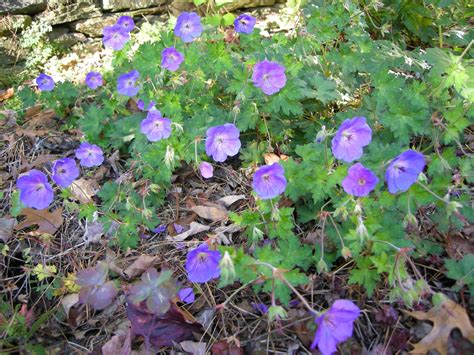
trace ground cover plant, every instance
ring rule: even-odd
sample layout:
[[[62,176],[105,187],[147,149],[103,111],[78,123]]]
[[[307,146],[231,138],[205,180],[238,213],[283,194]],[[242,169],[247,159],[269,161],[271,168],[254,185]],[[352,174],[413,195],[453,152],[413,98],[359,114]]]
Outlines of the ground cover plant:
[[[297,353],[374,352],[455,353],[474,341],[474,331],[465,308],[474,286],[472,248],[469,244],[474,218],[472,206],[472,146],[473,88],[472,33],[462,30],[469,25],[463,1],[408,6],[405,2],[378,3],[327,1],[311,3],[295,12],[296,26],[291,32],[262,36],[257,27],[258,19],[248,14],[200,16],[197,12],[184,12],[154,40],[141,42],[132,18],[125,16],[103,30],[103,46],[115,52],[112,71],[97,67],[78,83],[57,82],[45,72],[16,93],[22,116],[6,130],[5,164],[9,165],[9,187],[2,195],[6,217],[2,219],[2,289],[0,327],[0,346],[7,351],[44,352],[55,344],[44,332],[62,333],[69,349],[109,354],[130,353],[133,348],[150,354],[174,348],[189,353]],[[64,131],[73,141],[52,145],[51,137],[28,125],[35,115]],[[32,160],[14,164],[15,148],[34,150]],[[417,334],[414,319],[433,321],[431,332]],[[83,238],[68,239],[66,234],[76,227]]]

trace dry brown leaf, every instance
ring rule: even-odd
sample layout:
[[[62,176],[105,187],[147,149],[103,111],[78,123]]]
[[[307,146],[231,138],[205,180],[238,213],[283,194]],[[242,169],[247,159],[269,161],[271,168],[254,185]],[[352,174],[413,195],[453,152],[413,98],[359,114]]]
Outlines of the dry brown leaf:
[[[278,162],[281,160],[285,161],[288,160],[288,156],[282,154],[279,156],[274,153],[265,153],[264,156],[265,163],[268,165]]]
[[[443,355],[448,353],[448,342],[450,334],[454,328],[458,328],[466,339],[474,342],[474,329],[471,324],[469,317],[465,309],[450,299],[446,298],[443,302],[440,307],[434,307],[427,312],[416,311],[414,312],[406,312],[407,314],[420,320],[427,320],[433,322],[433,327],[430,332],[419,342],[413,345],[413,350],[409,353],[414,354],[425,354],[432,350],[436,350]]]
[[[0,90],[0,101],[4,101],[14,96],[14,89],[12,88],[10,88],[6,90]]]
[[[206,351],[207,343],[203,342],[185,341],[184,341],[180,343],[180,345],[185,352],[195,355],[205,355]]]
[[[30,233],[35,235],[48,234],[53,235],[63,223],[63,219],[62,212],[63,211],[62,207],[51,212],[47,209],[37,210],[29,208],[25,208],[21,210],[20,215],[24,215],[26,217],[23,221],[16,225],[15,230],[20,230],[24,228],[29,227],[36,225],[38,226],[38,229]]]
[[[77,293],[72,293],[74,294],[69,294],[62,298],[61,300],[61,304],[66,315],[66,318],[69,318],[69,315],[71,308],[77,304],[78,304],[79,300],[79,294]]]
[[[137,276],[139,276],[146,270],[159,260],[159,256],[140,255],[136,260],[123,271],[124,276],[129,279],[131,279]]]
[[[196,234],[206,231],[207,231],[211,228],[210,227],[196,222],[192,222],[190,225],[190,229],[186,231],[175,236],[170,236],[166,239],[178,242],[179,242],[183,241],[189,237]]]
[[[75,181],[69,186],[69,190],[71,193],[73,198],[85,204],[93,202],[92,198],[96,193],[98,191],[99,187],[98,183],[94,180],[86,179],[82,178]]]
[[[210,205],[202,206],[195,206],[190,208],[190,210],[194,212],[200,217],[215,222],[220,221],[226,219],[228,214],[227,210],[222,207],[222,206],[215,204],[208,204]]]
[[[222,204],[227,207],[231,206],[234,203],[242,199],[246,199],[246,195],[229,195],[219,199],[218,202]]]
[[[8,243],[7,242],[11,237],[13,235],[13,231],[16,224],[16,219],[14,218],[7,217],[4,217],[0,218],[0,240],[3,240],[4,243]]]

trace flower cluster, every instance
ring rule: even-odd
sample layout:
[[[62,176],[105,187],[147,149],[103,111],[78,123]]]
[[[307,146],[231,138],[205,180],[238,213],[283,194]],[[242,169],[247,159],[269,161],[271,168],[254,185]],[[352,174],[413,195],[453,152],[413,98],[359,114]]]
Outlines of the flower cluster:
[[[134,22],[132,18],[128,16],[121,16],[114,25],[104,27],[103,32],[103,43],[105,47],[110,48],[114,50],[121,50],[124,46],[130,39],[130,33],[134,27]]]
[[[335,157],[346,162],[351,162],[362,157],[363,153],[363,148],[372,142],[372,129],[367,125],[365,117],[355,117],[352,119],[346,119],[341,125],[332,141],[332,151]],[[394,159],[389,166],[386,172],[385,179],[390,193],[394,194],[400,191],[406,191],[409,187],[415,183],[419,175],[423,170],[425,166],[425,160],[423,155],[412,150],[408,150]],[[342,186],[345,192],[356,197],[363,197],[368,195],[375,187],[379,181],[376,175],[370,170],[366,168],[360,163],[356,163],[348,169],[348,175],[342,180]]]
[[[54,199],[54,192],[52,187],[48,181],[47,177],[43,172],[33,169],[18,177],[16,185],[19,190],[21,202],[27,207],[35,208],[39,210],[48,208]],[[67,188],[79,177],[80,173],[79,169],[74,159],[70,158],[62,158],[53,162],[51,177],[54,182],[62,188]],[[87,167],[97,166],[101,164],[104,159],[102,150],[98,146],[83,142],[75,153],[82,166]]]

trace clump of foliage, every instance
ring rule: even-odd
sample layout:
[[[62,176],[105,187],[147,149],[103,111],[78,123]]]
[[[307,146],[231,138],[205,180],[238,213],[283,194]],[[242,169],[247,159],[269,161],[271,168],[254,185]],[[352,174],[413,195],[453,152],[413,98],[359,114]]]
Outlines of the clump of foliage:
[[[133,33],[124,20],[104,30],[104,45],[117,51],[111,72],[106,72],[80,91],[69,83],[55,83],[43,77],[37,82],[41,90],[39,101],[65,115],[75,106],[67,121],[81,129],[86,140],[75,153],[83,167],[92,168],[103,163],[105,153],[118,149],[133,174],[132,179],[106,182],[98,195],[102,204],[78,205],[81,217],[92,218],[96,214],[106,227],[114,220],[121,221],[111,242],[124,249],[137,247],[141,229],[153,230],[159,223],[155,211],[163,205],[173,172],[183,164],[198,165],[211,162],[216,170],[229,158],[237,155],[243,167],[255,170],[252,183],[255,206],[229,218],[244,229],[242,247],[220,246],[216,255],[204,244],[189,253],[186,268],[192,282],[206,282],[222,275],[220,287],[240,282],[253,285],[254,291],[271,293],[270,319],[282,319],[294,293],[315,316],[320,329],[331,314],[338,314],[339,308],[350,307],[346,334],[360,311],[351,301],[333,306],[326,314],[312,310],[294,287],[308,283],[307,271],[328,272],[340,257],[355,261],[348,280],[372,297],[379,282],[389,283],[392,296],[411,304],[430,292],[427,282],[420,277],[412,258],[442,253],[434,241],[419,233],[420,211],[429,207],[431,213],[423,215],[442,232],[457,230],[474,221],[469,192],[472,176],[472,160],[464,151],[464,131],[473,119],[472,62],[468,53],[472,42],[463,48],[439,41],[439,47],[430,47],[431,27],[419,33],[425,48],[409,48],[405,42],[372,38],[369,22],[374,22],[372,10],[363,11],[354,3],[332,2],[306,7],[297,31],[265,38],[246,28],[248,19],[235,18],[237,34],[213,25],[210,17],[201,20],[197,14],[180,15],[173,32],[161,31],[159,41],[146,42],[132,49]],[[149,269],[130,292],[131,305],[145,304],[151,313],[166,313],[177,290],[169,272]],[[21,177],[20,194],[34,188],[52,201],[52,189],[43,173],[35,171]],[[319,242],[308,244],[297,234],[297,226],[319,231]],[[463,280],[468,258],[458,264],[448,263],[449,277]],[[96,283],[84,285],[86,294],[107,285],[103,271]],[[288,157],[270,166],[262,166],[266,153]],[[334,351],[338,341],[334,338],[326,352]],[[403,24],[412,30],[413,19]],[[204,175],[213,176],[207,166]],[[132,103],[139,109],[128,109]]]

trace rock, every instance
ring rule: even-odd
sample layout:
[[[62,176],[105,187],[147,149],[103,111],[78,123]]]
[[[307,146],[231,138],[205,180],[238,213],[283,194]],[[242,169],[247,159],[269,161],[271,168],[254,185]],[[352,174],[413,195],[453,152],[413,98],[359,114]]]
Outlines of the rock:
[[[135,10],[140,9],[144,9],[149,7],[162,5],[166,3],[166,0],[136,0],[132,1],[128,0],[102,0],[102,7],[104,10],[117,11],[126,9]]]
[[[130,16],[135,18],[135,22],[138,26],[142,20],[143,15],[144,16],[148,17],[154,14],[159,14],[166,10],[164,6],[163,6],[124,12],[109,14],[104,15],[100,17],[96,17],[84,20],[81,20],[70,24],[70,28],[74,31],[82,33],[90,37],[98,38],[102,37],[103,33],[103,27],[113,25],[119,17],[125,15]]]
[[[37,16],[43,19],[51,25],[63,24],[83,19],[97,17],[101,16],[100,10],[95,4],[95,0],[76,0],[76,3],[70,4],[59,4],[54,8],[44,12]]]
[[[87,38],[81,33],[69,33],[69,29],[64,26],[57,26],[53,28],[53,31],[49,32],[47,35],[50,41],[56,45],[65,49],[69,48],[76,44],[80,42],[84,42]]]
[[[0,3],[0,16],[8,13],[13,14],[36,14],[46,9],[47,4],[47,0],[2,0]]]
[[[225,11],[233,11],[237,9],[244,8],[251,8],[267,6],[271,6],[275,4],[277,0],[235,0],[224,5],[222,9]]]
[[[106,16],[92,18],[78,21],[70,25],[73,30],[84,34],[90,37],[96,37],[94,38],[102,37],[103,29],[105,26],[109,26],[114,24],[119,16],[116,15],[104,15]]]
[[[193,2],[194,1],[184,0],[172,0],[169,6],[170,10],[173,15],[177,16],[182,12],[196,11],[196,8]]]
[[[13,34],[18,33],[25,29],[31,24],[32,20],[30,16],[26,15],[11,15],[7,16],[0,16],[0,36],[7,36]]]

